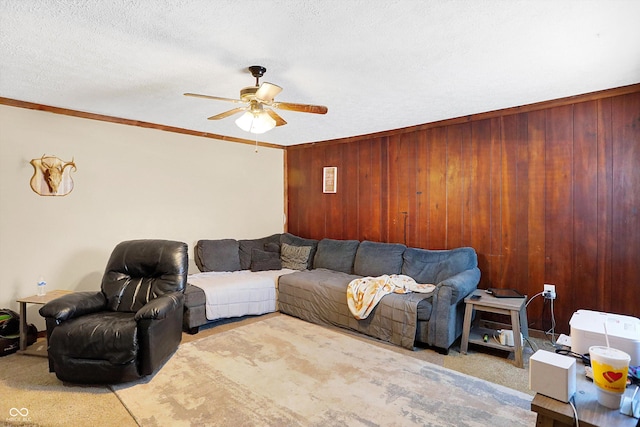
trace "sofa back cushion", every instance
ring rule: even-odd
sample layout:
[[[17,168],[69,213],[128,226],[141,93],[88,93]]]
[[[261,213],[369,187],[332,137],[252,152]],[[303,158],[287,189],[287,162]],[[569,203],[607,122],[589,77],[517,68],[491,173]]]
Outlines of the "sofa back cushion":
[[[385,243],[366,241],[362,241],[358,247],[354,262],[354,274],[362,276],[369,276],[376,277],[385,274],[400,274],[402,269],[403,261],[403,254],[407,248],[405,245],[394,243]]]
[[[218,271],[236,271],[241,269],[239,253],[239,242],[234,239],[221,239],[217,240],[199,240],[195,247],[195,262],[198,268],[201,272]]]
[[[263,251],[271,246],[275,243],[279,244],[280,240],[280,234],[273,234],[273,235],[257,239],[247,239],[239,241],[239,249],[240,269],[246,270],[251,268],[252,257],[253,249],[257,249]]]
[[[313,262],[313,268],[323,268],[350,274],[353,272],[353,268],[356,252],[360,243],[358,240],[343,240],[323,239],[318,242],[317,250]]]
[[[306,269],[311,269],[313,266],[313,262],[316,251],[317,250],[318,240],[312,239],[303,238],[289,233],[283,233],[280,237],[280,241],[281,245],[286,244],[290,246],[306,247],[310,247],[309,254],[307,261]],[[283,257],[283,268],[285,264],[285,259]]]
[[[477,267],[477,255],[474,249],[469,247],[463,247],[450,250],[430,250],[414,248],[408,248],[403,255],[404,262],[402,268],[402,273],[411,277],[419,283],[427,283],[436,284],[463,271]]]

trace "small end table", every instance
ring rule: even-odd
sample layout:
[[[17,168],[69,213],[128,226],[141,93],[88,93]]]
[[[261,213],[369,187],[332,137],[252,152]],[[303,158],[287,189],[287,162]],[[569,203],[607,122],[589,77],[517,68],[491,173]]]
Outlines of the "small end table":
[[[475,300],[471,299],[471,295],[465,298],[465,313],[463,327],[463,332],[461,346],[461,353],[466,355],[469,342],[479,345],[514,352],[515,356],[515,364],[517,367],[524,368],[523,354],[523,348],[520,336],[521,332],[523,337],[528,338],[528,327],[525,303],[527,298],[498,298],[482,290],[478,289],[472,295],[478,295],[481,297]],[[483,338],[485,334],[492,338],[495,331],[477,326],[472,328],[471,322],[473,310],[502,314],[510,316],[514,339],[514,346],[503,345],[490,339],[486,341]],[[479,321],[479,316],[477,316],[476,323]]]
[[[27,311],[26,308],[28,303],[43,305],[59,297],[72,292],[68,290],[52,290],[42,296],[34,295],[18,299],[17,302],[20,303],[20,315],[19,338],[19,349],[18,353],[21,354],[47,357],[46,346],[45,346],[44,351],[36,349],[34,350],[27,349],[27,334],[28,326],[26,316]]]
[[[607,427],[611,426],[622,427],[634,427],[639,423],[637,419],[620,413],[619,410],[606,408],[597,402],[597,397],[594,383],[586,378],[583,363],[576,363],[576,372],[577,378],[574,399],[580,427]],[[537,413],[537,426],[570,427],[575,425],[573,408],[568,404],[537,393],[531,403],[531,411]],[[625,390],[625,396],[631,397],[636,387],[630,386]]]

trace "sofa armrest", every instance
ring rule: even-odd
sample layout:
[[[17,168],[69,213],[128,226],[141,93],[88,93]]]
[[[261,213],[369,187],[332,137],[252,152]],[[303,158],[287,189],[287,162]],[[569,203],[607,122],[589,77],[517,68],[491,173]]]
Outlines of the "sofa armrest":
[[[463,299],[477,288],[480,277],[480,270],[476,267],[463,271],[438,283],[433,298],[433,309],[429,323],[429,333],[428,344],[434,346],[446,349],[458,338],[462,330],[462,322],[464,311],[464,304],[459,304]]]
[[[45,304],[39,311],[40,315],[46,318],[52,318],[59,322],[64,321],[87,314],[100,311],[106,309],[106,298],[102,292],[76,292],[59,297]]]
[[[450,288],[450,294],[451,296],[447,303],[451,305],[455,305],[477,288],[480,278],[480,270],[476,266],[475,268],[466,270],[459,273],[444,280],[437,284],[437,288],[446,287]]]
[[[137,321],[141,319],[164,319],[169,314],[175,312],[176,309],[181,310],[184,305],[184,294],[181,292],[174,292],[160,296],[150,301],[137,311],[135,315],[135,320]]]

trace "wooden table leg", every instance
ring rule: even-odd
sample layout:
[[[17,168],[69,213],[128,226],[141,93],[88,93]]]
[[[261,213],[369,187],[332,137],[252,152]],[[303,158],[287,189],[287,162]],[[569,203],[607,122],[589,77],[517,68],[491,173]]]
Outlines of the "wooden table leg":
[[[538,414],[537,416],[536,423],[536,427],[554,427],[554,421],[552,418],[544,416],[545,415]]]
[[[513,333],[516,366],[520,368],[524,368],[523,355],[523,351],[521,335],[519,311],[515,310],[511,310],[511,318]]]
[[[27,331],[26,308],[26,303],[21,301],[20,306],[20,311],[19,334],[19,347],[20,351],[26,350],[27,346]]]
[[[528,322],[526,308],[526,304],[523,304],[519,314],[520,322],[520,326],[521,332],[524,338],[529,338],[528,326]]]
[[[463,326],[463,331],[461,345],[461,354],[466,354],[468,349],[468,345],[470,332],[471,328],[471,321],[473,310],[473,303],[467,303],[465,308],[465,312]]]

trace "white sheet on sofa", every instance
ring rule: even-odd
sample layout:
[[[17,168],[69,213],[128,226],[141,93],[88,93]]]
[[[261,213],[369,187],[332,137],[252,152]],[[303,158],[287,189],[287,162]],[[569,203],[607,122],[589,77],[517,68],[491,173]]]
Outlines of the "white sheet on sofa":
[[[295,272],[297,270],[282,269],[254,272],[247,270],[228,272],[208,272],[189,275],[188,279],[189,283],[200,288],[205,292],[206,302],[205,306],[207,320],[215,320],[225,318],[264,314],[276,311],[277,305],[277,299],[276,286],[277,280],[281,275]]]

